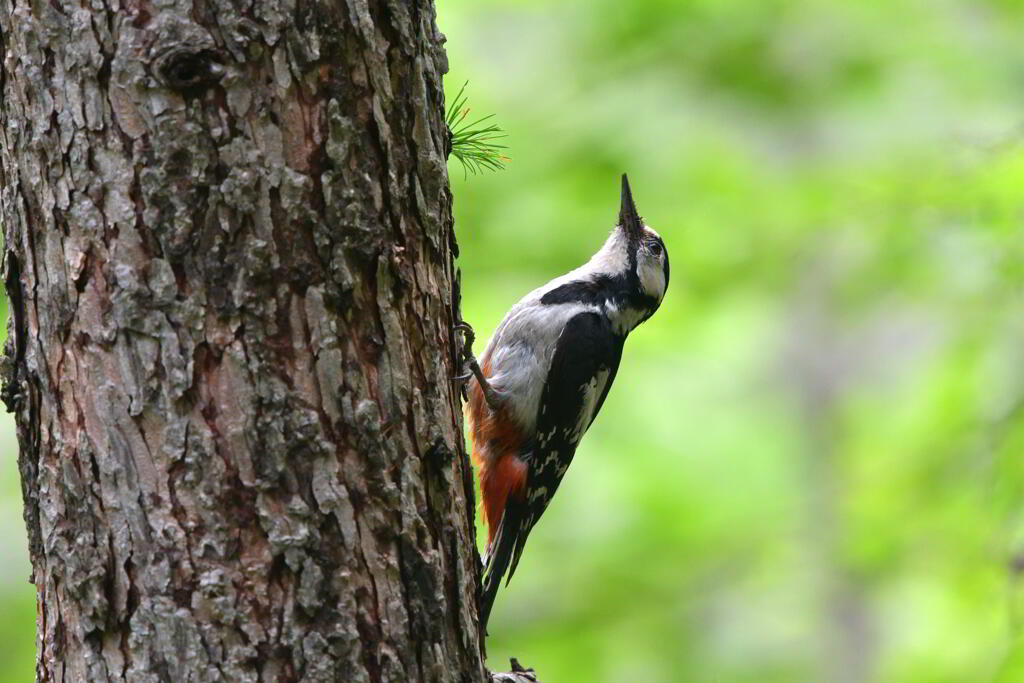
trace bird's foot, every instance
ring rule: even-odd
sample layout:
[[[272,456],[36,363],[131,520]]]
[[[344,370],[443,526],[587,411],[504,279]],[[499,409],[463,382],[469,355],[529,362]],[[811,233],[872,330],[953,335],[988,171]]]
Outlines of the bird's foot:
[[[471,377],[475,377],[484,395],[486,401],[492,410],[496,411],[501,403],[496,392],[486,379],[472,350],[472,346],[475,341],[475,333],[470,325],[464,321],[458,320],[454,325],[454,329],[463,334],[464,340],[462,347],[462,359],[464,372],[453,379],[465,383]],[[464,398],[466,398],[466,387],[463,383],[462,390]]]

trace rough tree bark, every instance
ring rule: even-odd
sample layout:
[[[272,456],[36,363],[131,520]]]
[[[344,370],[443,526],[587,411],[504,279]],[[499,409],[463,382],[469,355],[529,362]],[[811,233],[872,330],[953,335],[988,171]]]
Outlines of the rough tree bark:
[[[452,331],[454,251],[441,80],[447,64],[431,0],[274,0],[246,3],[223,0],[0,0],[0,212],[5,234],[4,271],[11,314],[4,372],[4,399],[16,415],[27,528],[38,598],[38,679],[45,681],[485,681],[475,608],[476,566],[471,476],[463,444]]]

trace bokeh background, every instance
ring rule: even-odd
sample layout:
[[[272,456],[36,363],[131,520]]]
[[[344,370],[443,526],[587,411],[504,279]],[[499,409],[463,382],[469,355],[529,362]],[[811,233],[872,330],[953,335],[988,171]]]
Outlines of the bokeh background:
[[[617,215],[619,173],[629,170],[640,212],[666,238],[673,276],[664,306],[627,343],[619,378],[550,509],[534,531],[512,585],[500,593],[491,622],[490,663],[501,670],[514,655],[550,682],[931,682],[1024,681],[1024,40],[1024,3],[1012,0],[571,0],[439,0],[439,23],[448,40],[450,96],[466,81],[473,116],[493,113],[508,135],[510,163],[503,172],[467,177],[454,160],[451,167],[464,286],[464,313],[484,339],[522,293],[584,261],[600,245]],[[5,416],[0,440],[0,681],[31,681],[34,616],[11,423]]]

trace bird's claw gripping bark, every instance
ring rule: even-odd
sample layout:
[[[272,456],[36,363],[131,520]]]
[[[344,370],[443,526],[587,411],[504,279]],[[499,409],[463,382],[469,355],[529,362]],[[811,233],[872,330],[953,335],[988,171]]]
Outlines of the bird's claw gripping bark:
[[[472,346],[475,341],[475,333],[472,327],[464,321],[458,319],[453,326],[455,331],[463,333],[464,341],[462,348],[462,360],[464,372],[454,378],[458,382],[466,382],[471,376],[476,378],[483,392],[486,401],[492,410],[497,410],[501,404],[496,392],[486,379],[472,350]],[[463,396],[466,397],[466,387],[463,383],[462,388]]]

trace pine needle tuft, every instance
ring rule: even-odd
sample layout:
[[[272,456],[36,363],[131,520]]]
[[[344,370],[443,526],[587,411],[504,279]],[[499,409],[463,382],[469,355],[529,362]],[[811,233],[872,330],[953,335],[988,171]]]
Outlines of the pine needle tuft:
[[[465,172],[477,173],[486,170],[501,170],[510,159],[501,152],[507,147],[495,141],[506,137],[504,131],[494,123],[485,123],[492,119],[493,114],[474,120],[468,120],[470,108],[466,106],[467,98],[465,91],[468,81],[466,81],[449,105],[446,114],[446,122],[452,134],[452,155],[462,164]]]

